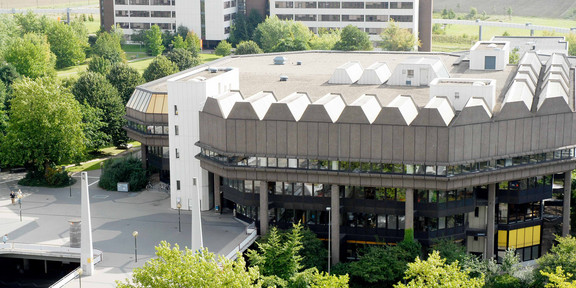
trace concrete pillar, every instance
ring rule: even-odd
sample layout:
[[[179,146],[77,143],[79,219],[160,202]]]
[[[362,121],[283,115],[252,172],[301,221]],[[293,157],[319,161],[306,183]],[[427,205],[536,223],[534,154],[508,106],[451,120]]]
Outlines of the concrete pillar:
[[[142,144],[140,148],[141,156],[142,167],[145,169],[149,168],[148,167],[147,158],[147,147],[149,146]]]
[[[221,197],[221,191],[220,176],[216,174],[213,174],[213,179],[214,187],[213,192],[214,200],[215,212],[220,212],[220,214],[222,210]]]
[[[81,228],[81,260],[80,265],[83,270],[84,275],[88,276],[92,275],[94,269],[93,256],[93,246],[92,239],[91,220],[90,207],[89,196],[88,179],[87,172],[81,172],[81,219],[82,223]]]
[[[420,39],[422,46],[417,50],[424,52],[430,52],[432,47],[432,25],[433,0],[420,0],[418,6],[419,11],[418,26],[418,33],[417,38]]]
[[[331,211],[330,209],[331,217],[331,264],[335,265],[341,261],[339,261],[340,243],[340,200],[339,185],[332,185],[331,188]]]
[[[405,210],[405,229],[414,229],[414,189],[410,188],[406,189]]]
[[[571,184],[572,178],[571,171],[568,171],[564,173],[564,187],[563,210],[563,215],[562,232],[562,236],[565,237],[565,236],[569,235],[570,229],[570,212],[571,190]]]
[[[267,233],[269,224],[268,217],[268,183],[265,181],[260,181],[260,204],[259,211],[260,225],[260,229],[261,235],[263,235]]]
[[[80,248],[81,242],[81,220],[79,219],[70,219],[69,222],[70,227],[69,229],[70,247],[75,248]]]
[[[495,184],[488,184],[488,196],[487,219],[487,228],[486,245],[485,258],[488,259],[492,258],[494,255],[495,223],[495,214],[496,188]]]

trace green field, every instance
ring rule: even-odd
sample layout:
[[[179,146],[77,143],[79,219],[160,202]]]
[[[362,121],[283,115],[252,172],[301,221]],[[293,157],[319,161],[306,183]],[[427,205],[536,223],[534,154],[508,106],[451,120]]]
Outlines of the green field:
[[[462,37],[459,42],[451,41],[446,41],[438,38],[447,38],[449,37],[433,35],[433,51],[449,52],[467,50],[478,40],[479,32],[479,27],[475,25],[455,25],[451,24],[446,26],[444,30],[446,36]],[[511,18],[506,15],[487,15],[490,17],[484,21],[504,22],[525,24],[530,23],[534,25],[538,25],[554,27],[569,28],[576,26],[576,21],[567,19],[556,19],[546,18],[528,17],[512,16]],[[511,36],[530,36],[530,29],[514,29],[501,27],[483,26],[482,31],[482,40],[488,40],[495,36],[500,36],[507,32]],[[535,31],[534,36],[564,36],[557,33],[542,31]],[[435,13],[434,18],[440,18],[440,14]],[[458,14],[462,18],[465,14]]]

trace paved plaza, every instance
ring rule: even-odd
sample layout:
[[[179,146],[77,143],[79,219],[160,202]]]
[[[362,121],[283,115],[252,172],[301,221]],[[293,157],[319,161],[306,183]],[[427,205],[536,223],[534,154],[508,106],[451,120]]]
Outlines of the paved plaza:
[[[90,186],[90,194],[94,248],[103,251],[103,261],[95,266],[94,276],[83,277],[82,282],[83,287],[115,287],[115,280],[121,280],[129,277],[133,268],[141,266],[154,256],[154,247],[164,240],[182,247],[189,246],[191,235],[190,211],[181,211],[181,224],[182,232],[178,232],[178,212],[169,208],[169,196],[166,192],[148,191],[129,193],[107,191],[100,189],[96,184]],[[80,179],[70,188],[51,188],[19,186],[17,182],[24,174],[16,174],[0,173],[0,235],[8,234],[11,242],[69,246],[69,219],[80,219]],[[202,214],[203,222],[204,245],[212,252],[226,254],[246,238],[246,226],[233,218],[230,214],[220,215],[210,210]],[[24,197],[22,201],[22,222],[20,221],[18,204],[12,206],[9,195],[10,191],[22,189]],[[134,244],[133,231],[138,231],[138,263],[134,258]],[[97,182],[100,170],[88,172],[90,183]],[[78,287],[78,281],[73,281],[64,287]]]

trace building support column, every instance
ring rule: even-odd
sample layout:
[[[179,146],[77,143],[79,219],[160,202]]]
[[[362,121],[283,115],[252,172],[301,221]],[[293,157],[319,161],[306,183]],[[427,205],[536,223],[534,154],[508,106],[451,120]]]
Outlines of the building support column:
[[[564,187],[563,210],[563,215],[562,232],[562,236],[564,237],[568,235],[569,235],[570,229],[570,209],[571,193],[572,171],[568,171],[564,173]]]
[[[268,217],[268,182],[264,181],[260,181],[260,192],[259,190],[260,198],[259,212],[260,224],[260,231],[261,235],[263,235],[267,233],[269,224]]]
[[[147,158],[147,147],[149,146],[142,144],[140,148],[141,156],[142,167],[145,169],[149,168],[148,167]]]
[[[486,249],[484,257],[487,259],[494,257],[494,253],[495,225],[495,214],[496,188],[496,184],[488,184],[488,196],[487,219],[487,226],[486,245]]]
[[[407,189],[406,189],[405,210],[405,230],[410,229],[413,231],[414,227],[414,189],[410,188],[409,188]]]
[[[340,262],[339,258],[340,246],[340,192],[338,185],[331,185],[331,211],[330,209],[331,217],[331,252],[331,264],[335,265]]]
[[[222,209],[221,196],[221,190],[220,177],[219,175],[214,173],[213,176],[213,181],[214,185],[213,190],[214,203],[215,211],[221,213]]]

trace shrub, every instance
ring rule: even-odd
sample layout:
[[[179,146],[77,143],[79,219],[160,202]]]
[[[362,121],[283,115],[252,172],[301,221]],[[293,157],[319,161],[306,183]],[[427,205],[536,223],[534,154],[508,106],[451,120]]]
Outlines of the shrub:
[[[139,159],[131,157],[127,157],[125,158],[119,158],[106,160],[102,168],[102,174],[100,178],[99,185],[102,188],[108,190],[117,190],[117,182],[129,182],[129,191],[138,191],[144,189],[147,183],[147,173]]]
[[[220,42],[215,49],[215,54],[221,56],[227,56],[231,54],[231,48],[232,48],[231,44],[224,40]]]

